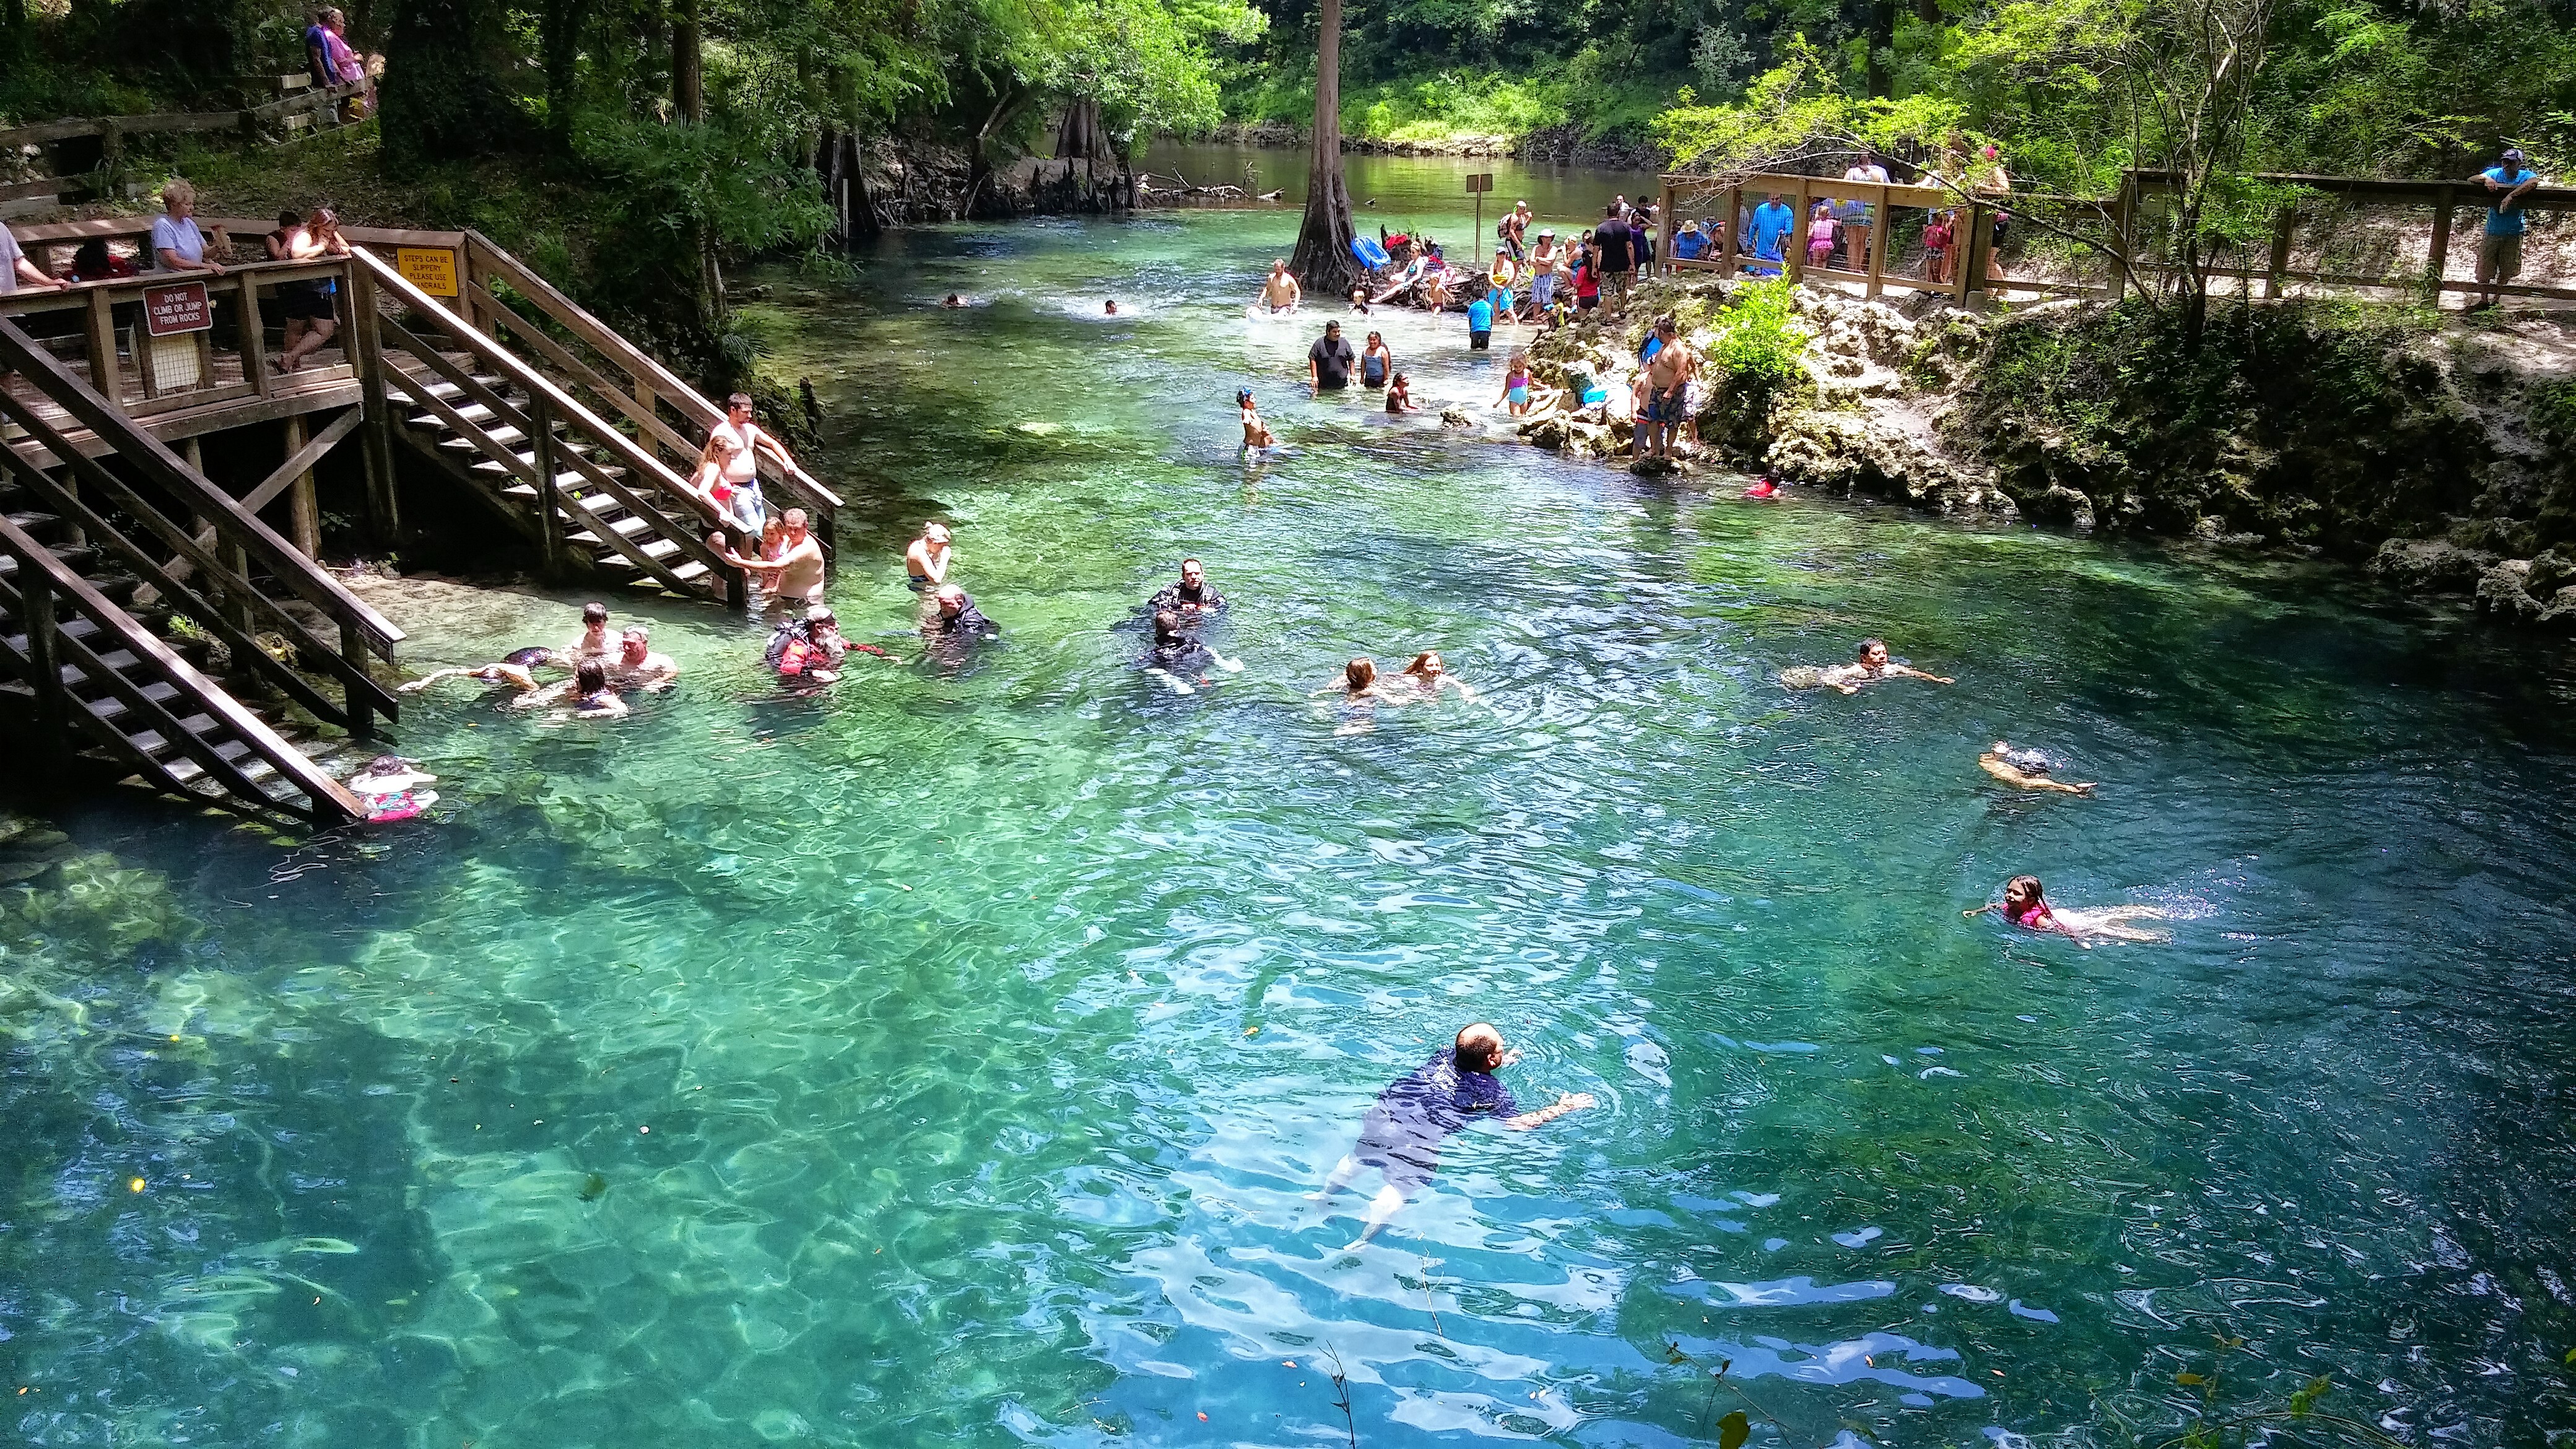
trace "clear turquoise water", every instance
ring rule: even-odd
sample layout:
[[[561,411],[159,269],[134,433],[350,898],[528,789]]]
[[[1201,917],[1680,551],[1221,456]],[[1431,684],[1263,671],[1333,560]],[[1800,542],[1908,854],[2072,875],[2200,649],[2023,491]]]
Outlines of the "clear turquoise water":
[[[1724,1359],[1770,1443],[2119,1442],[2122,1421],[2170,1433],[2226,1336],[2221,1402],[2273,1407],[2318,1372],[2346,1410],[2424,1443],[2534,1443],[2576,1421],[2560,1358],[2576,1340],[2568,708],[2576,683],[2564,650],[2407,613],[2322,570],[2130,549],[1817,500],[1751,506],[1710,477],[1667,486],[1290,392],[1304,330],[1246,324],[1239,306],[1294,222],[1274,213],[906,235],[845,286],[772,278],[776,365],[823,393],[854,509],[840,615],[892,651],[821,700],[779,698],[759,679],[749,626],[680,605],[641,609],[689,671],[680,692],[616,726],[536,726],[462,693],[408,705],[401,742],[443,776],[441,821],[281,850],[165,813],[103,803],[64,823],[131,873],[0,913],[0,1360],[8,1435],[27,1444],[545,1445],[1426,1443],[1523,1436],[1594,1446],[1694,1442],[1740,1399],[1706,1377]],[[1528,1047],[1519,1092],[1593,1091],[1603,1107],[1525,1136],[1469,1133],[1431,1191],[1370,1248],[1301,1211],[1375,1090],[1480,1016]],[[1183,699],[1138,674],[1131,608],[1192,552],[1238,605],[1217,637],[1247,668]],[[970,663],[921,662],[894,549],[929,512],[957,523],[961,576],[1008,635]],[[2158,902],[2181,915],[2172,945],[2074,950],[1959,916],[2022,868],[2065,903]],[[1386,710],[1365,733],[1307,695],[1349,656],[1440,647],[1486,702]],[[1865,632],[1961,682],[1820,699],[1779,690],[1780,666],[1837,659]],[[1992,788],[1972,759],[1997,734],[2070,754],[2099,800],[2023,799]],[[421,637],[419,666],[567,633],[568,594]],[[1387,330],[1435,399],[1494,388],[1449,333],[1399,318]],[[1233,459],[1231,388],[1253,385],[1292,453],[1251,472]],[[1320,1370],[1339,1355],[1351,1421]],[[1112,288],[1138,318],[1090,316]]]

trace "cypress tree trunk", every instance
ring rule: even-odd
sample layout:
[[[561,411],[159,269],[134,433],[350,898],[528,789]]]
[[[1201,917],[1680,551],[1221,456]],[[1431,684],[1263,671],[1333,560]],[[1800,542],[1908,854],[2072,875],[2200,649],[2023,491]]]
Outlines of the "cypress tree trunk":
[[[676,0],[672,11],[671,32],[673,100],[680,119],[697,124],[704,120],[703,77],[703,51],[699,0]]]
[[[1353,210],[1343,171],[1338,114],[1341,0],[1321,0],[1315,115],[1306,203],[1291,268],[1307,295],[1344,297],[1361,273],[1350,247],[1355,234]]]

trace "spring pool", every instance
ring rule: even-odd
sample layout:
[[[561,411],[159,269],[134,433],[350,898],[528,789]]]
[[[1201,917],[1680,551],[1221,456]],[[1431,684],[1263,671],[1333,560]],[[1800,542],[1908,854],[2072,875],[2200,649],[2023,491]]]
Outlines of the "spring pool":
[[[1,914],[0,1416],[28,1444],[408,1445],[1406,1444],[1525,1437],[1599,1446],[1694,1443],[1744,1409],[1761,1444],[2161,1441],[2209,1386],[2228,1411],[2272,1411],[2321,1373],[2333,1408],[2414,1442],[2536,1443],[2576,1422],[2563,1356],[2575,1342],[2576,992],[2571,992],[2571,669],[2564,647],[2423,618],[2323,568],[2125,547],[1806,498],[1750,505],[1716,478],[1653,481],[1291,389],[1311,330],[1242,316],[1293,211],[931,230],[890,239],[851,282],[768,278],[772,367],[814,380],[853,505],[835,603],[852,636],[890,648],[821,699],[780,696],[757,670],[758,630],[711,609],[642,606],[685,680],[617,725],[535,725],[463,690],[408,704],[399,742],[442,777],[435,820],[282,849],[157,809],[101,803],[62,821],[96,857]],[[1478,1017],[1528,1050],[1505,1076],[1526,1103],[1588,1090],[1602,1105],[1523,1136],[1480,1127],[1454,1140],[1436,1185],[1367,1248],[1304,1206],[1375,1092]],[[1213,637],[1246,667],[1184,698],[1140,673],[1136,604],[1194,553],[1234,604]],[[958,575],[1006,636],[968,661],[921,660],[898,550],[932,513],[957,526]],[[2079,949],[1959,915],[2027,868],[2064,904],[2166,907],[2173,943]],[[1310,694],[1356,653],[1394,661],[1436,647],[1483,698],[1350,716]],[[580,595],[527,596],[415,633],[418,668],[567,636]],[[1503,354],[1470,361],[1455,329],[1406,315],[1383,326],[1428,403],[1489,401]],[[1779,668],[1842,659],[1864,633],[1959,683],[1787,694]],[[2013,795],[1973,763],[1994,737],[2062,751],[2097,800]],[[1288,454],[1249,470],[1234,457],[1233,388],[1254,387]]]

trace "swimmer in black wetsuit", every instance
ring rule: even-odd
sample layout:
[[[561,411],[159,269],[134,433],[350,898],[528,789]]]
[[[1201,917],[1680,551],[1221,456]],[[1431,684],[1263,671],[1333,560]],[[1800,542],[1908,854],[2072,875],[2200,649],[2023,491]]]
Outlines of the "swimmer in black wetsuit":
[[[1203,642],[1181,631],[1181,616],[1167,608],[1156,613],[1153,620],[1155,635],[1151,651],[1142,662],[1147,672],[1169,684],[1176,694],[1195,694],[1197,686],[1210,683],[1204,672],[1209,665],[1228,672],[1241,672],[1241,660],[1229,660]]]
[[[1226,602],[1222,595],[1206,584],[1203,566],[1197,558],[1188,558],[1182,562],[1180,581],[1163,589],[1148,600],[1147,607],[1157,611],[1173,611],[1187,622],[1222,609]]]
[[[1515,1131],[1531,1130],[1564,1115],[1596,1105],[1593,1096],[1583,1093],[1563,1093],[1549,1106],[1525,1113],[1493,1073],[1519,1059],[1492,1025],[1478,1022],[1459,1031],[1452,1046],[1383,1090],[1364,1118],[1358,1139],[1310,1201],[1322,1207],[1368,1167],[1380,1171],[1383,1184],[1371,1202],[1360,1236],[1347,1248],[1358,1249],[1387,1224],[1413,1193],[1429,1185],[1438,1165],[1445,1137],[1465,1128],[1472,1118],[1490,1118]]]
[[[976,607],[968,594],[961,587],[951,584],[940,587],[933,595],[937,609],[924,628],[935,638],[965,638],[992,639],[998,637],[998,627]]]

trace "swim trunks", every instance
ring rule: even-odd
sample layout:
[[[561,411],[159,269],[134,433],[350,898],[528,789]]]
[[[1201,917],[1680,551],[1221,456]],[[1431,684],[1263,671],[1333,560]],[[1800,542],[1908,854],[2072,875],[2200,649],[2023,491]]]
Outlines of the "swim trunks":
[[[1488,350],[1490,342],[1490,332],[1484,331],[1475,331],[1470,333],[1470,344],[1471,350]]]
[[[1650,422],[1677,424],[1683,420],[1682,401],[1675,387],[1651,390],[1643,419]]]

